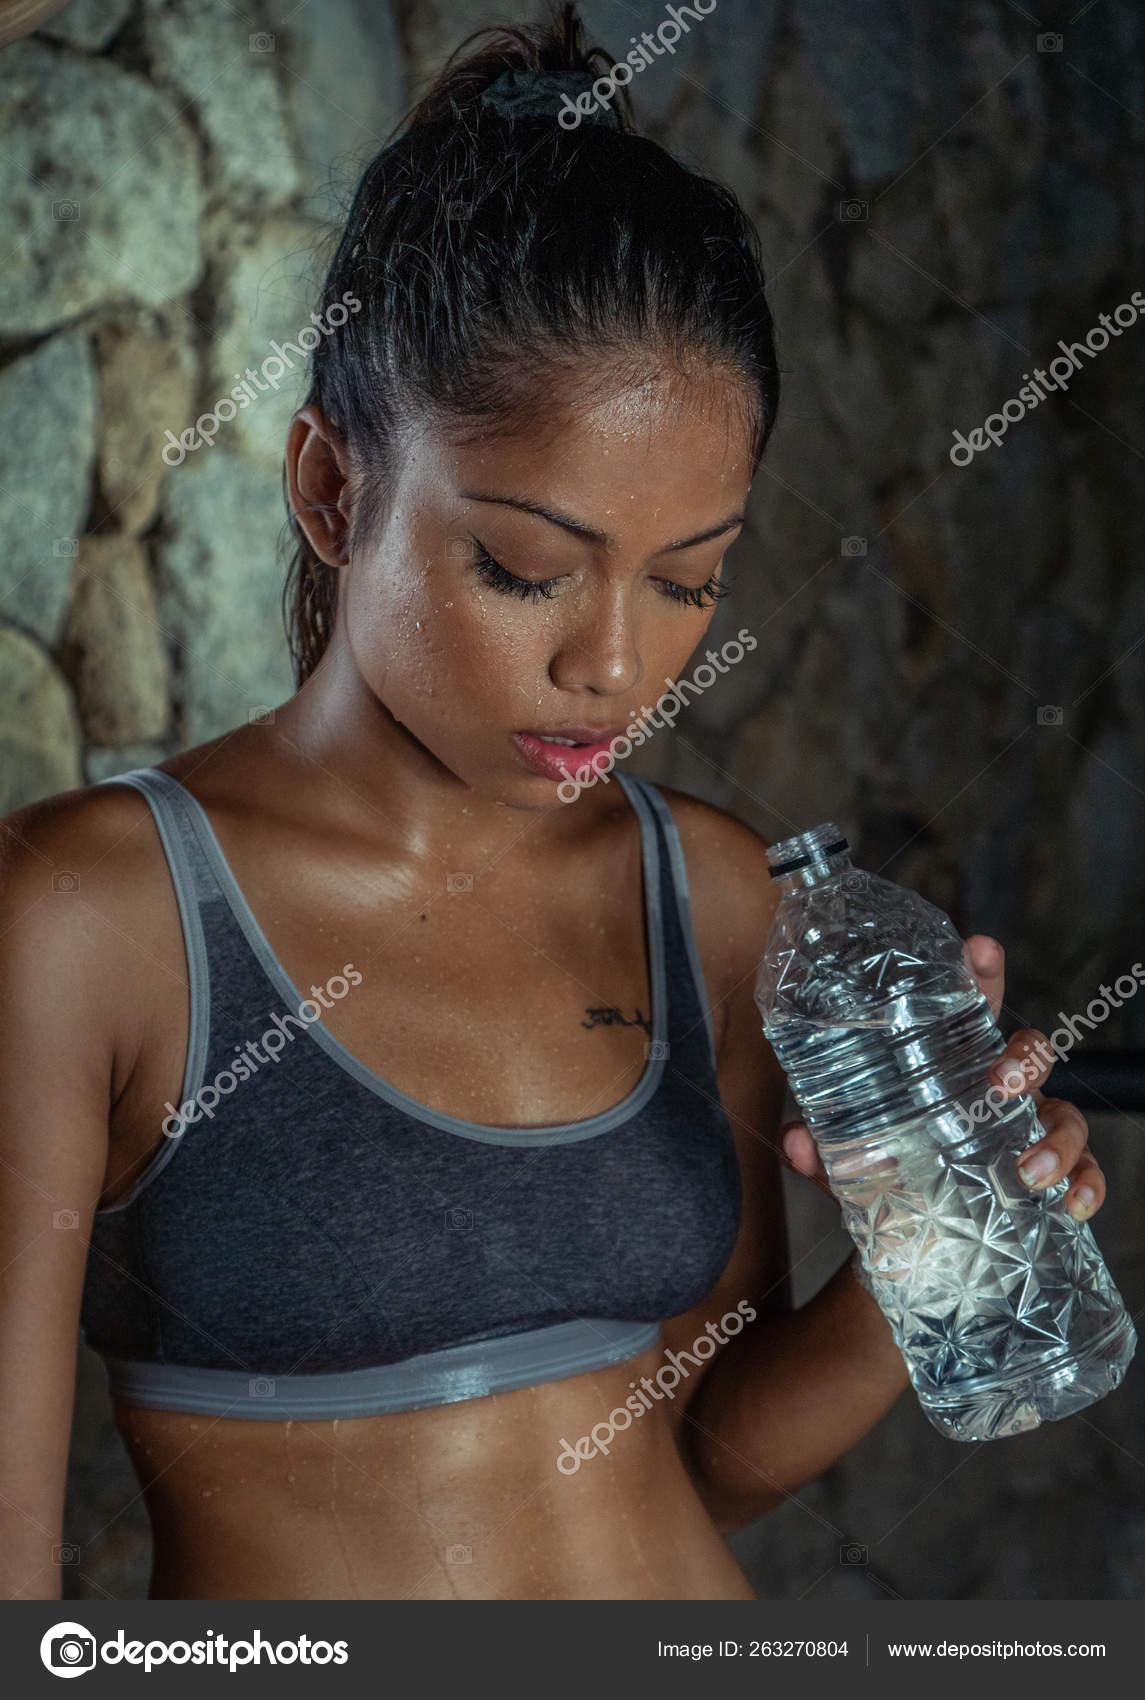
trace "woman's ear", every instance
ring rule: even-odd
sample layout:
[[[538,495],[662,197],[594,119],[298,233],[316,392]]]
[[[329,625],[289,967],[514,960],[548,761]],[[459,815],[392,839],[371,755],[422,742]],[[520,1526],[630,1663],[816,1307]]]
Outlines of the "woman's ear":
[[[307,404],[292,415],[287,437],[285,459],[289,499],[296,520],[317,558],[333,568],[346,563],[350,500],[349,461],[343,439],[315,405]]]

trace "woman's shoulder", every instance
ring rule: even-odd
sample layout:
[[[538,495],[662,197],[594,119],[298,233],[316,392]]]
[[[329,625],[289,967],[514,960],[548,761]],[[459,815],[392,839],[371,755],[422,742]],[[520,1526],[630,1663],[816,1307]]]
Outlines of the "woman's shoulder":
[[[123,881],[137,878],[147,864],[156,862],[157,837],[135,830],[151,818],[151,808],[137,787],[105,780],[32,800],[0,818],[0,889],[29,882],[34,891],[42,884],[41,874],[56,878],[53,890],[78,890],[81,886],[65,884],[68,876],[81,877],[86,869],[94,889],[97,884],[110,890]],[[157,769],[177,778],[203,764],[226,739],[222,737],[156,764]]]
[[[0,819],[0,938],[5,938],[7,956],[48,952],[54,962],[63,951],[75,977],[87,972],[105,985],[119,971],[139,978],[147,951],[170,930],[173,902],[165,858],[146,798],[132,786],[95,783],[30,802]]]
[[[71,909],[52,903],[38,917],[40,924],[55,929],[77,925],[86,909],[90,923],[93,905],[114,928],[126,913],[132,917],[132,934],[152,925],[169,933],[174,901],[166,859],[148,798],[134,785],[111,782],[110,778],[31,802],[0,819],[0,903],[9,915],[25,912],[42,897],[73,895],[80,899]],[[243,760],[250,766],[242,727],[156,763],[154,769],[182,783],[194,774],[196,788],[216,786],[227,796],[243,794]]]
[[[147,1015],[164,993],[165,984],[181,967],[178,911],[145,799],[128,787],[94,784],[32,802],[0,819],[0,1003],[18,1049],[31,1052],[42,1046],[66,1055],[69,1079],[99,1081],[136,1050]]]
[[[121,870],[139,846],[133,827],[149,813],[145,799],[133,788],[94,783],[29,802],[0,819],[0,888],[10,893],[14,887],[30,886],[29,896],[41,888],[61,894],[79,891],[84,870],[96,881],[105,881]],[[122,846],[124,855],[114,854]]]

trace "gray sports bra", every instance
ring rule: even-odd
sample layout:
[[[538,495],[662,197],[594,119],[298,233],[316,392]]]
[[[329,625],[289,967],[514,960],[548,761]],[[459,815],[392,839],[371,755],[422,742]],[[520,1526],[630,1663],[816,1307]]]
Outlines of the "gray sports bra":
[[[727,1265],[737,1237],[742,1189],[734,1139],[717,1091],[711,1021],[693,935],[682,850],[672,815],[654,785],[616,775],[639,817],[651,993],[650,1040],[644,1074],[621,1104],[581,1122],[525,1128],[473,1124],[418,1103],[367,1069],[328,1032],[319,1003],[293,986],[254,918],[200,804],[171,775],[145,767],[104,782],[132,784],[149,800],[178,899],[190,979],[190,1034],[181,1101],[163,1127],[168,1137],[125,1199],[95,1212],[82,1300],[81,1333],[105,1361],[112,1397],[139,1405],[254,1419],[349,1417],[453,1402],[576,1374],[637,1355],[660,1340],[659,1322],[699,1304]],[[344,996],[354,968],[334,965],[324,996]]]

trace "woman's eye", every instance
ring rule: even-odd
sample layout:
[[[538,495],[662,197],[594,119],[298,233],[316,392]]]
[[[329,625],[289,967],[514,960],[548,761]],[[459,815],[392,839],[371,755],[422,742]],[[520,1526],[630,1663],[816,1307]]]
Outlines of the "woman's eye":
[[[474,539],[478,557],[474,570],[486,579],[492,588],[534,600],[540,597],[550,598],[557,579],[530,581],[524,580],[506,570]]]
[[[478,558],[473,569],[494,589],[526,599],[551,598],[558,578],[537,581],[524,580],[501,566],[477,540],[473,539]],[[711,606],[730,592],[714,573],[704,585],[697,587],[687,587],[673,581],[657,580],[662,594],[682,605],[696,607]]]
[[[718,580],[715,572],[704,585],[697,587],[684,587],[672,581],[662,580],[663,594],[686,605],[698,607],[715,604],[718,600],[729,593],[729,587]]]

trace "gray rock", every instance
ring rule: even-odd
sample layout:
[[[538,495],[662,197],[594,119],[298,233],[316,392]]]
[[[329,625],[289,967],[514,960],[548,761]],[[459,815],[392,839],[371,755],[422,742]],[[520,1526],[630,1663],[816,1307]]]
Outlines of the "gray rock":
[[[744,720],[725,747],[726,754],[721,764],[734,782],[732,810],[744,817],[751,813],[755,826],[773,842],[831,818],[846,830],[844,822],[858,815],[852,804],[853,782],[839,758],[837,735],[826,715],[808,716],[795,694],[783,693],[759,713]],[[810,657],[811,674],[830,661],[824,653]],[[791,763],[791,751],[798,751],[797,765]]]
[[[665,6],[617,7],[608,0],[582,0],[579,10],[585,24],[587,38],[605,48],[616,64],[639,45],[652,62],[635,71],[628,89],[638,120],[651,126],[662,126],[691,91],[689,79],[700,78],[705,51],[702,38],[710,19],[683,19],[688,26],[674,41],[671,32],[658,38],[660,26],[671,22]],[[651,47],[641,39],[646,32],[654,41]]]
[[[923,323],[952,302],[946,277],[947,261],[936,230],[932,192],[925,178],[911,175],[882,201],[853,198],[845,201],[846,208],[863,208],[863,216],[844,227],[853,246],[846,274],[848,293],[885,323],[894,327]]]
[[[807,45],[797,38],[787,54],[775,63],[768,88],[765,124],[770,135],[782,139],[782,145],[764,140],[764,161],[759,173],[763,204],[779,213],[798,238],[790,256],[769,250],[771,270],[792,262],[806,248],[808,240],[838,218],[839,206],[848,193],[837,168],[844,145],[838,114],[814,70]]]
[[[797,24],[809,45],[817,69],[843,125],[854,173],[859,180],[870,180],[901,170],[908,162],[908,148],[915,115],[915,102],[910,85],[910,57],[911,31],[906,0],[869,0],[860,10],[838,5],[837,0],[796,0]]]
[[[40,647],[21,632],[0,625],[0,814],[5,814],[50,795],[75,788],[82,783],[79,723],[67,684]]]
[[[276,558],[276,544],[286,516],[279,481],[217,445],[179,467],[169,481],[165,505],[166,538],[160,544],[160,605],[163,630],[176,649],[177,692],[183,742],[193,746],[245,721],[259,708],[272,707],[293,693],[293,678],[280,608],[284,570]]]
[[[1033,195],[1017,212],[1014,231],[1004,231],[1009,279],[1032,291],[1051,288],[1069,300],[1084,300],[1088,294],[1103,288],[1118,266],[1123,234],[1121,209],[1111,193],[1094,176],[1058,159],[1045,164]],[[1096,315],[1080,320],[1073,337],[1082,338],[1096,321]],[[1129,296],[1128,288],[1109,302],[1108,310]]]
[[[100,390],[99,474],[103,497],[121,531],[141,533],[156,515],[162,479],[168,469],[161,456],[169,429],[177,438],[189,420],[194,397],[195,363],[184,316],[177,312],[138,315],[102,325],[96,337]]]
[[[931,220],[937,218],[937,227],[955,236],[938,247],[914,247],[910,256],[940,278],[954,296],[974,308],[989,312],[993,304],[1006,299],[1010,212],[1021,191],[1015,182],[1010,151],[1000,151],[1001,137],[972,144],[962,135],[957,149],[936,148],[924,169],[912,175],[888,194],[886,204],[893,212],[901,191],[909,186],[927,195]],[[981,218],[981,208],[989,204],[995,214],[988,220]]]
[[[1100,672],[1109,679],[1110,687],[1118,700],[1121,714],[1126,724],[1136,728],[1139,739],[1145,740],[1145,729],[1139,708],[1145,700],[1145,584],[1139,571],[1131,577],[1118,610],[1126,640],[1115,644],[1114,651],[1107,664],[1112,666],[1112,672],[1107,674],[1104,666]],[[1089,602],[1091,616],[1097,597],[1091,590]],[[1100,676],[1096,673],[1084,682],[1087,689]],[[1139,774],[1145,769],[1139,754],[1135,765]]]
[[[132,9],[133,0],[72,0],[72,4],[67,6],[47,22],[38,26],[38,33],[63,41],[80,50],[98,52],[107,46],[123,24]]]
[[[209,143],[207,166],[211,188],[232,207],[288,201],[298,188],[298,175],[281,96],[273,32],[261,30],[244,13],[211,0],[143,0],[143,32],[156,80],[177,90],[193,107]]]
[[[907,397],[898,378],[904,351],[902,333],[855,310],[850,316],[852,335],[845,340],[833,339],[825,348],[829,353],[814,374],[824,410],[847,436],[852,459],[869,479],[882,485],[918,464],[918,444],[913,396]],[[863,418],[863,431],[853,432],[854,418]]]
[[[76,591],[65,628],[62,662],[76,686],[79,707],[88,738],[98,745],[117,745],[159,738],[168,726],[168,663],[159,628],[157,602],[144,549],[128,537],[111,535],[86,537],[81,543]]]
[[[7,336],[36,335],[105,303],[134,300],[157,306],[191,288],[200,273],[198,161],[193,136],[172,104],[140,78],[103,59],[84,60],[33,39],[12,44],[0,58],[0,126],[4,132],[4,169],[0,176],[0,224],[7,236],[5,263],[0,273],[0,321]]]
[[[765,91],[779,9],[778,0],[756,0],[748,15],[713,2],[713,9],[690,22],[698,50],[698,63],[687,70],[693,93],[674,127],[670,145],[679,156],[696,162],[702,170],[727,185],[750,215],[756,210],[763,181],[760,165],[760,146],[767,134],[753,121]]]
[[[767,66],[779,13],[779,0],[755,0],[748,15],[736,8],[718,4],[697,29],[702,52],[710,68],[709,90],[716,104],[716,117],[721,121],[737,118],[750,125],[756,105],[767,82]]]
[[[330,220],[345,216],[365,164],[379,151],[403,112],[405,68],[392,6],[375,0],[328,0],[322,7],[297,5],[297,0],[269,0],[263,8],[268,30],[274,33],[288,109],[298,149],[303,211],[316,218]]]
[[[937,488],[937,500],[955,505],[966,497],[965,485],[979,482],[998,450],[992,444],[962,467],[949,459],[953,447],[963,459],[967,451],[956,444],[955,431],[964,439],[1016,392],[1015,379],[1027,368],[1022,348],[1014,345],[1029,341],[1028,325],[1007,330],[1005,336],[990,321],[958,312],[928,327],[921,345],[928,352],[913,365],[914,390],[911,411],[918,464],[929,469],[930,478],[941,470],[944,478]]]
[[[96,377],[87,337],[75,334],[56,336],[0,372],[0,435],[5,445],[5,464],[0,486],[0,521],[6,545],[0,557],[0,614],[53,644],[57,638],[72,582],[79,537],[87,524],[96,429]]]
[[[954,660],[941,674],[911,692],[909,712],[903,715],[895,742],[902,783],[912,807],[929,820],[950,807],[972,787],[986,759],[982,753],[990,747],[989,703],[971,656],[965,661]],[[980,800],[971,800],[972,809],[980,806]]]
[[[140,767],[156,766],[175,751],[166,744],[153,742],[110,748],[89,748],[85,757],[85,768],[88,782],[94,784]]]
[[[229,219],[219,221],[217,314],[210,354],[211,411],[218,399],[236,408],[233,419],[221,421],[216,440],[225,450],[242,452],[270,468],[281,468],[289,418],[306,394],[311,356],[304,344],[318,334],[310,313],[319,310],[320,281],[311,255],[319,226],[279,217],[258,226],[242,226]],[[248,366],[257,378],[244,380],[251,399],[244,407],[232,391],[239,389]]]
[[[1028,739],[1014,749],[1015,758],[1007,765],[1007,786],[997,792],[978,793],[976,815],[965,836],[965,858],[960,903],[963,937],[969,931],[983,932],[1004,941],[1016,937],[1029,921],[1026,912],[1030,883],[1031,839],[1036,837],[1035,763],[1028,759],[1033,743]]]
[[[1080,761],[1062,830],[1074,876],[1073,891],[1085,891],[1086,925],[1091,934],[1117,941],[1113,962],[1127,964],[1142,953],[1120,933],[1125,919],[1141,901],[1141,843],[1145,828],[1145,799],[1129,736],[1123,728],[1110,725],[1096,734],[1079,755]]]
[[[1098,161],[1101,174],[1123,146],[1125,133],[1116,122],[1117,109],[1132,126],[1145,106],[1145,17],[1133,0],[1095,8],[1081,20],[1075,15],[1065,33],[1064,65],[1055,56],[1054,69],[1066,86],[1073,129],[1078,139],[1079,152],[1090,162]]]

